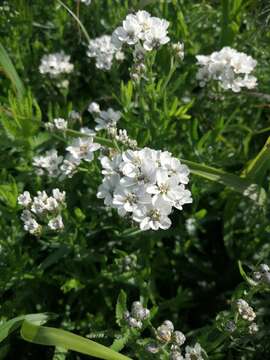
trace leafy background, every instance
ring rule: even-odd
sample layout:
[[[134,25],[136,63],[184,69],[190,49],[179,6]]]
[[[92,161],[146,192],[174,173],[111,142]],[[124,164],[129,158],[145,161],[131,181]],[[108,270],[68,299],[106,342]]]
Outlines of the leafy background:
[[[80,18],[91,38],[110,33],[128,13],[144,7],[150,14],[170,20],[169,32],[172,42],[183,41],[185,45],[185,59],[168,80],[171,52],[167,45],[156,55],[153,77],[139,90],[130,80],[131,55],[109,72],[97,70],[93,61],[86,57],[87,41],[78,25],[65,9],[55,1],[3,0],[0,16],[0,41],[13,63],[26,90],[16,89],[5,73],[5,66],[1,62],[0,93],[0,274],[0,315],[3,322],[18,315],[39,312],[50,312],[56,314],[51,325],[94,339],[109,346],[120,329],[115,320],[115,309],[119,292],[123,289],[127,295],[128,305],[141,297],[151,307],[159,307],[152,323],[157,327],[164,319],[172,319],[176,328],[199,340],[211,359],[260,359],[269,357],[269,302],[266,289],[254,299],[261,323],[259,335],[250,338],[240,335],[233,339],[219,330],[215,319],[218,313],[230,309],[230,299],[247,285],[238,285],[243,281],[237,263],[239,259],[250,272],[260,263],[269,261],[270,246],[269,241],[269,157],[268,153],[255,164],[251,162],[264,146],[269,134],[270,33],[269,29],[270,9],[268,2],[253,0],[191,1],[148,1],[93,0],[89,7],[71,0],[64,3]],[[123,117],[121,124],[140,145],[160,149],[167,149],[180,158],[221,169],[239,176],[249,172],[249,167],[255,166],[250,178],[265,189],[267,195],[262,206],[218,183],[193,175],[191,184],[194,202],[183,211],[173,213],[173,227],[166,231],[141,233],[113,212],[105,210],[101,201],[96,198],[96,190],[101,180],[100,167],[97,161],[90,164],[88,170],[60,183],[56,180],[37,176],[32,166],[32,157],[54,147],[64,149],[65,144],[43,130],[43,123],[55,117],[67,117],[71,110],[81,111],[84,125],[93,127],[94,121],[86,110],[90,101],[97,101],[104,107],[112,106],[122,111]],[[196,54],[208,54],[227,45],[253,56],[258,62],[256,73],[259,85],[256,91],[237,94],[219,91],[215,86],[200,88],[196,80]],[[24,190],[32,192],[59,187],[67,192],[67,209],[64,215],[65,231],[58,236],[36,239],[23,231],[16,199],[18,194]],[[27,343],[14,334],[1,343],[0,359],[82,359],[90,357],[73,353],[59,354],[53,349]],[[40,76],[38,68],[42,55],[60,50],[70,54],[76,69],[71,76],[68,93],[61,92],[50,79]],[[132,253],[138,264],[130,271],[122,271],[121,260]],[[138,355],[138,350],[131,345],[123,350],[132,357]],[[194,219],[196,231],[187,231],[186,219]],[[151,358],[146,353],[138,358]]]

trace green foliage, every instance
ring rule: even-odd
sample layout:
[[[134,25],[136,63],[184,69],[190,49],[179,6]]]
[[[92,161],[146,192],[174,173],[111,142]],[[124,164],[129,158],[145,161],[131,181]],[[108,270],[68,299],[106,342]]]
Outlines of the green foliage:
[[[269,88],[270,74],[269,59],[270,53],[269,4],[255,0],[237,0],[207,1],[95,0],[88,6],[81,1],[41,1],[11,0],[0,3],[0,86],[0,289],[0,359],[74,360],[92,358],[113,359],[168,360],[171,343],[164,345],[158,355],[145,351],[147,345],[157,342],[156,330],[164,320],[171,320],[187,337],[186,345],[201,344],[210,360],[227,359],[260,360],[270,358],[269,278],[264,274],[259,282],[254,276],[260,271],[260,263],[270,264],[269,187],[270,165],[269,116],[270,101]],[[80,127],[95,128],[95,121],[86,108],[91,101],[97,101],[102,109],[113,108],[122,112],[119,129],[126,129],[130,138],[137,140],[138,146],[169,151],[191,169],[190,188],[194,202],[171,215],[172,227],[165,231],[142,231],[128,219],[119,217],[116,211],[106,208],[96,194],[102,179],[101,167],[97,158],[90,163],[82,162],[74,177],[64,179],[40,174],[33,165],[33,158],[55,148],[61,157],[72,140],[83,136]],[[132,52],[128,46],[124,49],[125,60],[115,63],[110,71],[97,70],[94,59],[86,57],[88,40],[106,34],[111,34],[127,14],[142,8],[155,16],[168,20],[171,43],[146,54],[144,60],[145,76],[136,81],[131,75],[135,70]],[[201,89],[196,78],[196,55],[220,50],[224,46],[230,46],[257,59],[258,89],[235,93],[221,89],[213,82]],[[63,211],[64,231],[57,233],[47,233],[35,238],[24,230],[17,198],[24,190],[33,194],[45,190],[49,193],[56,188],[65,191],[67,206]],[[70,55],[75,71],[60,80],[70,80],[67,88],[60,87],[55,78],[39,74],[41,56],[62,50]],[[139,301],[150,310],[150,317],[138,328],[129,327],[125,315],[135,301]],[[256,334],[249,334],[249,322],[240,317],[235,302],[240,298],[245,299],[254,309],[259,330]],[[101,131],[94,139],[103,146],[104,153],[127,149]],[[45,123],[56,118],[68,119],[68,131],[46,131]],[[185,58],[180,60],[170,45],[179,41],[185,43]],[[53,327],[41,327],[49,319]],[[70,113],[73,109],[79,113],[74,119]],[[51,317],[46,312],[57,314]]]

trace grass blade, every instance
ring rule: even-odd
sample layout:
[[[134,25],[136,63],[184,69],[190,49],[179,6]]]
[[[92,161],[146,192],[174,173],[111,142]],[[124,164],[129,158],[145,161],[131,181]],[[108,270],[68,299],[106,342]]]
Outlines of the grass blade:
[[[24,86],[20,78],[19,77],[17,72],[8,54],[0,42],[0,67],[1,69],[6,75],[10,80],[13,86],[16,90],[18,97],[23,97],[25,90]]]
[[[78,352],[84,354],[92,356],[98,358],[106,360],[131,360],[131,359],[108,348],[100,344],[93,341],[74,334],[60,329],[48,327],[39,326],[32,323],[28,321],[24,321],[21,330],[21,335],[24,340],[37,344],[49,346],[53,346],[61,348]]]
[[[266,172],[270,167],[270,138],[269,136],[265,144],[261,150],[257,155],[247,166],[244,170],[242,174],[246,177],[250,179],[259,183],[261,183],[262,182]]]
[[[48,314],[44,313],[39,313],[41,314],[32,314],[19,316],[10,320],[7,321],[1,325],[0,326],[0,343],[10,334],[19,328],[23,322],[23,321],[27,320],[33,322],[31,323],[41,324],[45,323],[48,319],[49,318]]]
[[[224,185],[237,192],[254,200],[261,205],[264,203],[266,196],[265,190],[250,180],[251,179],[241,177],[224,171],[216,168],[186,160],[181,160],[181,162],[189,167],[192,174],[196,175],[201,177]]]
[[[89,43],[91,39],[90,38],[88,33],[86,29],[78,17],[60,0],[57,0],[60,5],[64,7],[67,11],[75,20],[78,24],[86,38]]]

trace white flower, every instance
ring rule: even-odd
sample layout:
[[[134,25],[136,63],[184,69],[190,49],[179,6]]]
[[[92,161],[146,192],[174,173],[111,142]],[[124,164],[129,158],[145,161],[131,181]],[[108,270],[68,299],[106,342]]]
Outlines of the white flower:
[[[123,44],[127,44],[131,46],[143,45],[143,48],[147,51],[151,51],[151,50],[169,42],[169,38],[167,35],[167,29],[170,24],[166,20],[151,16],[148,12],[139,10],[137,13],[127,15],[123,22],[121,26],[115,29],[112,35],[112,41],[115,47],[119,49]]]
[[[43,175],[45,170],[46,173],[47,172],[50,177],[57,177],[59,174],[59,166],[62,162],[63,158],[62,156],[58,156],[58,154],[57,150],[52,149],[54,150],[47,151],[44,156],[37,156],[33,158],[33,166],[37,168],[38,170],[38,174]]]
[[[95,102],[91,102],[88,107],[88,111],[92,114],[99,114],[101,110],[100,111],[100,107],[99,104]]]
[[[31,219],[32,219],[32,214],[30,210],[25,209],[24,211],[23,209],[23,211],[20,218],[21,218],[22,221],[25,222]]]
[[[119,153],[112,158],[110,158],[106,156],[102,156],[100,159],[101,164],[103,169],[102,172],[103,175],[111,175],[116,174],[119,170],[119,165],[120,165],[122,161],[122,157]]]
[[[184,186],[181,187],[178,180],[176,176],[169,177],[167,170],[162,169],[158,169],[156,177],[156,185],[149,185],[146,190],[148,194],[153,194],[153,203],[155,204],[161,202],[168,202],[173,204],[183,196],[182,194],[184,189]]]
[[[144,48],[148,51],[150,51],[156,48],[169,42],[171,40],[170,39],[167,35],[167,29],[169,25],[169,22],[163,19],[161,19],[153,17],[152,19],[152,23],[151,30],[148,31],[145,35],[145,40],[143,44]]]
[[[29,232],[31,234],[38,234],[40,230],[40,226],[34,218],[30,218],[24,222],[24,230]]]
[[[64,203],[65,201],[66,192],[65,191],[61,192],[58,188],[54,189],[53,189],[52,193],[54,198],[60,203]]]
[[[194,347],[186,346],[185,351],[185,360],[203,360],[203,355],[202,357],[203,350],[199,343],[196,343]]]
[[[256,60],[242,52],[238,52],[234,49],[229,47],[224,47],[218,52],[214,52],[208,56],[200,55],[196,56],[198,63],[200,67],[196,76],[199,81],[201,86],[204,86],[209,80],[217,80],[223,89],[230,89],[234,92],[239,92],[244,87],[251,89],[257,86],[257,78],[250,73],[255,69],[257,62]]]
[[[45,204],[45,209],[49,212],[53,212],[58,209],[59,205],[57,200],[53,197],[48,197],[48,198]]]
[[[165,203],[160,207],[156,206],[151,204],[152,205],[145,206],[141,208],[136,210],[133,215],[133,220],[140,223],[140,229],[144,231],[151,229],[153,230],[157,230],[160,228],[164,230],[168,229],[171,225],[171,221],[168,216],[171,212],[172,208],[169,204]]]
[[[114,39],[115,37],[121,41],[119,42],[130,44],[128,45],[133,45],[137,43],[139,39],[139,37],[141,30],[141,26],[136,16],[137,15],[129,14],[131,15],[127,15],[126,19],[123,22],[122,26],[117,28],[114,32],[113,37]]]
[[[67,122],[65,119],[61,118],[57,118],[53,120],[54,124],[56,129],[61,130],[66,130],[67,128],[68,123]]]
[[[119,184],[120,178],[120,176],[116,174],[113,175],[105,177],[102,183],[98,188],[97,197],[101,199],[104,199],[104,204],[107,206],[112,206],[113,204],[113,195],[116,188]]]
[[[66,148],[67,151],[71,154],[74,159],[80,161],[80,160],[84,160],[88,162],[92,161],[94,157],[93,152],[94,152],[100,148],[100,144],[94,143],[93,141],[93,137],[89,136],[89,137],[78,138],[74,139],[71,145]]]
[[[119,49],[113,44],[111,36],[107,35],[103,35],[103,36],[90,40],[88,47],[87,53],[88,57],[93,58],[95,58],[96,62],[96,66],[98,69],[105,70],[110,70],[112,66],[113,62],[113,59],[116,58],[116,60],[121,60],[121,56],[119,56]]]
[[[98,116],[98,117],[95,118],[95,122],[98,124],[95,126],[95,130],[98,131],[102,130],[103,129],[107,129],[113,127],[115,127],[121,116],[121,113],[118,111],[116,111],[111,108],[110,108],[106,111],[101,111]]]
[[[39,70],[41,74],[48,74],[53,77],[59,76],[61,74],[68,74],[72,72],[74,68],[74,65],[70,63],[70,56],[66,55],[63,51],[56,53],[42,56],[40,67],[39,65]]]
[[[135,212],[138,207],[140,204],[151,203],[151,198],[147,193],[146,195],[145,190],[143,186],[135,187],[129,187],[129,188],[121,186],[121,184],[119,184],[118,188],[115,189],[113,200],[113,205],[118,209],[118,213],[122,216],[123,216],[128,212]]]
[[[18,204],[24,207],[26,207],[30,205],[32,201],[30,194],[28,191],[24,191],[20,196],[19,194],[17,201],[18,199]]]
[[[64,227],[64,226],[61,215],[58,215],[58,216],[52,219],[48,222],[48,227],[52,230],[58,231],[63,229]]]

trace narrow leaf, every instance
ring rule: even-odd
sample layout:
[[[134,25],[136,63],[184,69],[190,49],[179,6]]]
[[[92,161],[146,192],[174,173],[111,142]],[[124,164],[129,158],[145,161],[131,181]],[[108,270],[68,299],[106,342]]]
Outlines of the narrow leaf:
[[[264,177],[266,172],[270,167],[270,138],[269,136],[265,144],[261,150],[257,155],[247,166],[244,170],[242,174],[244,176],[250,179],[259,183],[261,183]]]
[[[256,201],[258,204],[262,205],[266,199],[266,195],[265,190],[247,178],[245,178],[226,172],[222,170],[202,164],[200,164],[186,160],[181,160],[183,164],[185,164],[189,167],[192,174],[196,175],[209,180],[222,184],[243,195],[248,197],[252,200]]]
[[[21,80],[18,75],[16,70],[8,54],[0,42],[0,67],[11,81],[13,85],[16,90],[18,97],[23,97],[25,90],[24,86]]]
[[[48,319],[49,318],[48,314],[42,313],[38,314],[32,314],[19,316],[10,320],[7,321],[1,325],[0,326],[0,343],[11,333],[13,332],[20,327],[24,320],[28,319],[27,320],[33,322],[31,323],[41,324],[45,323]]]
[[[92,356],[98,358],[106,360],[131,360],[131,359],[108,348],[100,344],[93,341],[74,334],[60,329],[52,328],[48,327],[38,326],[28,321],[24,321],[21,330],[21,335],[24,340],[37,344],[57,347],[78,352],[84,354]]]

